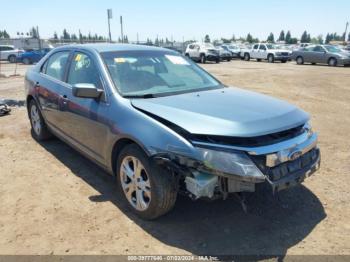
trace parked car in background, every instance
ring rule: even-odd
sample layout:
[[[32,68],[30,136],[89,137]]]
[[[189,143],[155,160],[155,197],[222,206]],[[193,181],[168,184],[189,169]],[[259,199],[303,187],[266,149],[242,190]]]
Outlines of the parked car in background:
[[[220,46],[216,46],[216,48],[219,52],[220,57],[221,61],[231,61],[232,59],[232,53],[224,48]]]
[[[244,58],[245,53],[249,53],[252,47],[252,45],[250,44],[244,44],[240,46],[240,51],[239,55],[241,59],[245,59]]]
[[[185,52],[185,56],[186,56],[197,62],[206,63],[206,61],[213,61],[217,63],[221,62],[220,61],[220,55],[218,50],[210,43],[193,43],[188,45]]]
[[[299,48],[305,48],[313,44],[309,43],[300,43],[299,46]]]
[[[18,49],[14,48],[14,46],[8,45],[0,45],[0,60],[6,60],[10,62],[10,63],[14,63],[17,61],[17,57],[22,53],[25,51]]]
[[[248,61],[251,59],[255,59],[258,61],[264,60],[268,60],[268,62],[272,63],[276,61],[280,61],[283,63],[287,62],[290,58],[292,51],[286,49],[282,49],[277,46],[273,44],[265,43],[257,43],[259,44],[254,44],[251,50],[245,52],[244,55],[244,60]]]
[[[46,54],[52,50],[52,48],[46,48],[44,49],[28,51],[25,52],[20,54],[17,58],[17,62],[21,62],[27,65],[39,62],[41,58],[43,58]]]
[[[334,46],[330,45],[313,45],[297,50],[293,51],[292,55],[292,59],[296,61],[300,65],[305,63],[320,64],[327,64],[330,66],[335,66],[339,65],[350,66],[350,54]]]
[[[231,57],[234,58],[239,58],[240,56],[240,50],[241,50],[239,46],[238,45],[230,44],[224,44],[220,46],[231,53]]]
[[[229,194],[253,193],[260,184],[269,187],[273,193],[298,185],[317,170],[320,164],[320,151],[317,145],[317,134],[312,132],[308,114],[292,105],[265,95],[237,88],[228,88],[190,60],[176,52],[167,49],[138,45],[89,44],[58,47],[26,72],[25,83],[27,108],[34,139],[42,141],[54,134],[94,161],[115,177],[115,181],[123,199],[130,209],[144,219],[154,219],[170,211],[174,205],[179,193],[194,199],[226,199]]]

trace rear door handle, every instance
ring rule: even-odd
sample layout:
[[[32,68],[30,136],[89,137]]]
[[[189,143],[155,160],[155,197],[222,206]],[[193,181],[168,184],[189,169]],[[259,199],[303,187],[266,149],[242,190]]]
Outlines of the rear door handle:
[[[67,95],[62,95],[62,103],[65,105],[67,105],[68,101],[69,101]]]

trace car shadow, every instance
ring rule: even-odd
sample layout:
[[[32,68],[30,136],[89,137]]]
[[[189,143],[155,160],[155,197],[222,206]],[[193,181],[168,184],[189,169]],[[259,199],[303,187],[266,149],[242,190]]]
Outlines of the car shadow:
[[[203,201],[193,201],[185,197],[178,197],[176,205],[170,213],[154,221],[145,221],[140,219],[128,210],[117,191],[114,179],[96,165],[59,140],[54,139],[41,144],[45,149],[71,170],[73,174],[79,177],[99,192],[99,195],[88,196],[91,201],[96,202],[110,201],[126,215],[149,234],[165,244],[199,255],[259,255],[265,258],[276,257],[280,258],[284,256],[289,248],[301,242],[326,216],[324,209],[318,198],[309,190],[303,186],[296,187],[280,193],[280,202],[265,193],[252,194],[248,201],[248,213],[243,212],[240,204],[236,199],[220,200],[211,202]]]

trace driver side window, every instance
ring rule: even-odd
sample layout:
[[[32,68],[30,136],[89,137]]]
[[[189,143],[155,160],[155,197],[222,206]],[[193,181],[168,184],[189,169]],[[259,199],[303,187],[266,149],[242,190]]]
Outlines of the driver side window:
[[[312,50],[315,52],[324,52],[324,50],[321,46],[317,46]]]
[[[90,84],[94,84],[96,88],[102,88],[100,78],[97,67],[95,65],[93,60],[87,55],[83,53],[77,52],[74,56],[73,58],[69,69],[68,80],[67,82],[71,85],[86,83]]]
[[[259,50],[266,50],[266,46],[264,45],[260,45]]]

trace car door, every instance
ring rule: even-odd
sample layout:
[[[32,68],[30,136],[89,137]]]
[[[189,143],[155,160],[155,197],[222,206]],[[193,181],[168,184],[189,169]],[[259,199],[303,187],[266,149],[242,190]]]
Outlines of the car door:
[[[265,44],[260,44],[259,48],[258,57],[260,59],[267,59],[267,48]]]
[[[258,57],[259,53],[259,44],[255,44],[252,49],[250,56],[250,57],[256,59],[260,57]]]
[[[45,62],[41,67],[39,75],[36,83],[33,83],[35,86],[37,98],[41,109],[42,114],[46,121],[48,125],[58,130],[60,130],[54,127],[59,127],[62,120],[59,110],[59,96],[63,86],[67,84],[64,81],[66,70],[67,62],[71,51],[58,51],[60,52],[53,53]]]
[[[322,46],[318,45],[314,47],[312,57],[312,62],[315,63],[327,63],[326,55],[326,51]]]
[[[197,44],[194,45],[193,54],[193,58],[198,59],[200,58],[200,46]]]
[[[72,90],[73,86],[77,84],[91,84],[100,89],[105,90],[102,77],[96,61],[91,54],[79,51],[74,53],[70,62],[66,80],[67,84],[62,91],[60,111],[61,110],[64,121],[62,127],[64,134],[68,140],[84,152],[102,164],[106,161],[104,152],[106,152],[107,143],[105,142],[107,138],[108,124],[106,116],[109,108],[107,101],[107,96],[105,91],[100,99],[86,98],[77,97],[73,95]]]

